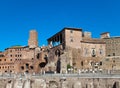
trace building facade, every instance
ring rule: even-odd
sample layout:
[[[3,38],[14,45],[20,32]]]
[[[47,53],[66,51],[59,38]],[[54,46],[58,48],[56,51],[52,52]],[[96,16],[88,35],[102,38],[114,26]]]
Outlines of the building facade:
[[[60,65],[62,65],[58,68],[61,69],[61,72],[66,72],[62,69],[66,70],[69,64],[70,66],[70,67],[75,69],[78,70],[78,69],[85,70],[95,70],[95,69],[99,70],[102,64],[102,59],[105,58],[106,53],[105,49],[106,45],[104,41],[101,39],[97,39],[91,38],[91,33],[89,32],[83,32],[82,29],[74,28],[64,28],[64,29],[54,35],[48,39],[48,43],[50,48],[50,53],[47,55],[51,57],[48,59],[55,63],[53,67],[54,68],[55,68],[60,58]]]
[[[47,40],[48,42],[48,46],[44,46],[40,47],[38,45],[38,34],[36,30],[31,30],[29,35],[28,46],[13,46],[9,48],[6,48],[4,52],[0,52],[0,73],[25,73],[23,72],[30,73],[37,73],[41,72],[41,73],[45,71],[46,72],[55,72],[59,73],[74,72],[90,72],[101,71],[101,69],[106,70],[119,70],[120,68],[119,64],[120,60],[119,61],[120,55],[119,51],[120,43],[120,38],[118,37],[110,37],[109,33],[108,32],[104,33],[101,34],[101,38],[92,38],[91,35],[92,35],[91,32],[82,32],[84,31],[80,28],[63,28],[61,31],[52,36]]]
[[[31,30],[30,33],[28,43],[29,48],[34,48],[38,47],[38,32],[37,34],[36,30]]]
[[[35,30],[32,30],[31,29],[30,34],[28,42],[28,46],[13,46],[9,48],[6,48],[4,52],[0,52],[0,73],[25,73],[23,72],[30,73],[34,73],[32,72],[38,73],[40,70],[41,69],[39,65],[40,65],[41,62],[45,62],[44,58],[45,54],[44,56],[44,52],[43,48],[39,47],[38,46],[38,39],[37,39],[38,37],[37,32]]]
[[[106,44],[106,57],[103,61],[104,65],[104,68],[108,68],[108,70],[119,70],[120,68],[120,64],[119,66],[120,62],[120,58],[119,60],[120,56],[120,52],[119,54],[120,50],[120,37],[119,36],[111,37],[109,32],[106,32],[101,34],[101,39],[103,39],[103,40]]]

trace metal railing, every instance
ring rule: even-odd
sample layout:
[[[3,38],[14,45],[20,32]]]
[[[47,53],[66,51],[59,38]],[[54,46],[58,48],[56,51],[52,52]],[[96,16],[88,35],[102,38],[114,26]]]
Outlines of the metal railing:
[[[120,74],[110,74],[96,73],[86,73],[74,74],[70,73],[72,74],[24,74],[26,75],[18,74],[4,75],[6,74],[2,75],[0,75],[0,79],[5,78],[18,78],[22,79],[27,78],[40,78],[53,77],[61,77],[59,78],[63,77],[67,77],[65,78],[70,77],[84,78],[120,78]]]

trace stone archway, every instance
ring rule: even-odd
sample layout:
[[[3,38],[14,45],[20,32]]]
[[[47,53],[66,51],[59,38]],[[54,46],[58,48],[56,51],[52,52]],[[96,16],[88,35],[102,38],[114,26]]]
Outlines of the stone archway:
[[[59,57],[60,57],[60,53],[61,55],[60,50],[61,49],[56,49],[55,51],[55,55]]]
[[[60,73],[61,67],[61,63],[60,56],[57,61],[57,64],[56,69],[57,73]]]
[[[49,88],[58,88],[58,83],[55,81],[50,81],[49,84]]]
[[[119,82],[114,82],[113,87],[111,88],[119,88]]]

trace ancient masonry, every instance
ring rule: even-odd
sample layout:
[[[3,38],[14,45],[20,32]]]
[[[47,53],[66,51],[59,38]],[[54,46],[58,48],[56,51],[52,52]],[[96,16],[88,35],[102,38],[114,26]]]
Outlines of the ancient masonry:
[[[37,78],[25,79],[27,78],[21,79],[18,78],[14,79],[10,79],[12,78],[6,79],[0,79],[0,88],[120,88],[119,82],[120,84],[120,78],[82,78],[82,79],[78,77],[61,78],[57,77],[43,77],[41,78]]]
[[[101,38],[92,38],[91,36],[91,32],[83,32],[83,30],[79,28],[63,28],[62,30],[54,35],[47,39],[48,42],[48,46],[43,46],[39,47],[38,44],[38,34],[36,30],[32,30],[30,31],[30,35],[28,41],[28,46],[14,46],[7,48],[6,48],[4,52],[0,52],[0,74],[7,73],[42,73],[46,72],[47,73],[51,72],[58,73],[90,73],[109,72],[107,71],[112,72],[119,73],[120,67],[120,48],[120,37],[110,37],[109,33],[107,32],[101,34]]]

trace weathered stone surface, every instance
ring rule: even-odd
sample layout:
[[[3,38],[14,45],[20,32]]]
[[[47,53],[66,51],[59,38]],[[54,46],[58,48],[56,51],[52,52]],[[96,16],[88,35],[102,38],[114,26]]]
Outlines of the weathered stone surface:
[[[45,77],[43,78],[31,78],[27,79],[29,78],[25,79],[26,78],[18,79],[0,79],[0,88],[120,88],[120,78],[85,78],[69,77],[65,78],[53,77],[55,78],[51,77]]]

